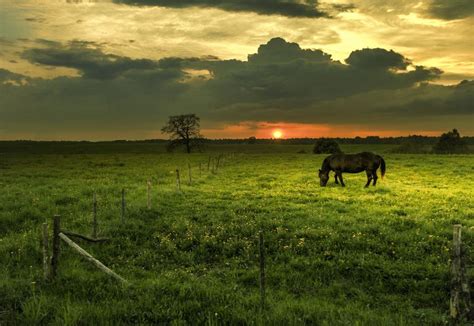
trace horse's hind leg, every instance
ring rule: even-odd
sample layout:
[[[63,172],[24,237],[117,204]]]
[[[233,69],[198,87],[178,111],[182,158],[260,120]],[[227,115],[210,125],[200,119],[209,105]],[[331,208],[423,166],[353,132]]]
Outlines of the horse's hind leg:
[[[335,183],[338,184],[339,184],[338,177],[337,173],[335,173]]]
[[[370,184],[372,180],[372,171],[366,170],[367,178],[367,182],[365,186],[367,188]]]
[[[345,186],[342,176],[342,172],[338,171],[336,171],[336,175],[338,178],[340,182],[342,187],[346,187]]]
[[[372,175],[373,177],[373,186],[376,186],[377,181],[378,177],[377,175],[377,171],[375,170]]]

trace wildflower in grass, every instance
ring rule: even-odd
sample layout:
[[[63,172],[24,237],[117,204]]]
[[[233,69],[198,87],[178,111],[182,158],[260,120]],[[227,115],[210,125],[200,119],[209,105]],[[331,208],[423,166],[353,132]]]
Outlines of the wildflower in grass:
[[[297,245],[299,247],[303,247],[305,243],[305,238],[300,238]]]

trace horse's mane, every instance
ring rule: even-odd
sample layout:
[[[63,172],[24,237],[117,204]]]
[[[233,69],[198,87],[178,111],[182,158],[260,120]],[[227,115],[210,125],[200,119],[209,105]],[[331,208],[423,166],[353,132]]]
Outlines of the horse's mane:
[[[327,171],[330,170],[330,164],[329,157],[328,157],[326,158],[325,158],[322,164],[321,170],[323,171]]]

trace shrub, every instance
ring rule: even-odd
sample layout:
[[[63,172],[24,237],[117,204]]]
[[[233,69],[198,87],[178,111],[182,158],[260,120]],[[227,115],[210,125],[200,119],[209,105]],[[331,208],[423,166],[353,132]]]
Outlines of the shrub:
[[[468,146],[461,137],[457,129],[453,129],[452,131],[442,134],[437,144],[433,148],[433,152],[437,154],[460,154],[469,152]]]
[[[316,154],[333,154],[342,153],[337,142],[336,141],[331,139],[321,138],[322,139],[318,139],[313,149],[313,153]]]

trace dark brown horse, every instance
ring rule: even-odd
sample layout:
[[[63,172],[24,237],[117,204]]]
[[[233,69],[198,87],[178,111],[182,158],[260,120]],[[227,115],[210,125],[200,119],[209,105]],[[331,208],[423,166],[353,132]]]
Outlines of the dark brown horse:
[[[375,186],[378,178],[377,174],[377,170],[380,166],[382,179],[385,174],[386,168],[384,159],[380,156],[369,152],[364,152],[356,154],[333,154],[324,159],[321,169],[319,171],[320,185],[325,187],[329,179],[329,171],[335,171],[335,183],[339,185],[339,180],[343,188],[345,185],[342,177],[342,173],[358,173],[366,170],[367,178],[367,182],[365,187],[368,187],[373,179],[373,186]]]

